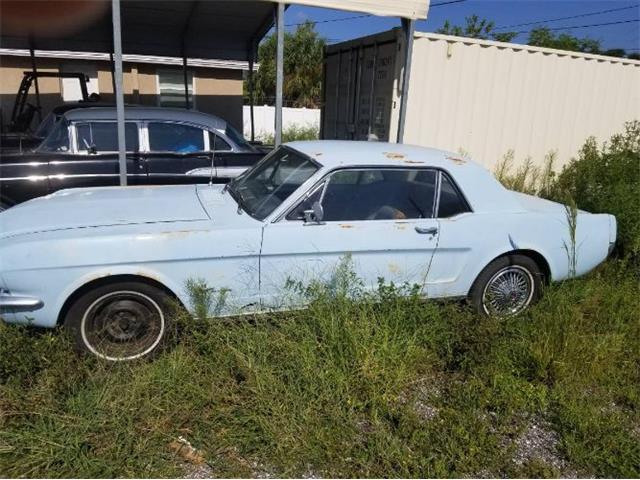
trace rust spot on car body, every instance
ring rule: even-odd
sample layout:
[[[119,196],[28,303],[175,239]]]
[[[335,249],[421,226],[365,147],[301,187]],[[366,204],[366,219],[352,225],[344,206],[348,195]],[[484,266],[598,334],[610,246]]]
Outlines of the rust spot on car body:
[[[459,157],[447,156],[446,159],[449,160],[458,165],[463,165],[467,163],[467,160],[463,158]]]
[[[403,160],[405,157],[405,155],[400,153],[392,152],[383,152],[383,153],[387,158],[395,160]]]
[[[405,154],[403,154],[395,152],[383,152],[384,155],[389,159],[402,161],[403,163],[410,164],[424,164],[424,162],[422,161],[408,159]]]
[[[183,238],[189,235],[200,232],[204,232],[207,230],[179,230],[175,231],[167,231],[161,232],[157,235],[163,236],[161,237],[179,238]]]
[[[395,222],[394,225],[395,228],[399,230],[405,230],[407,226],[407,223],[405,222]]]
[[[346,229],[350,229],[355,228],[355,226],[350,224],[339,224],[340,228]]]

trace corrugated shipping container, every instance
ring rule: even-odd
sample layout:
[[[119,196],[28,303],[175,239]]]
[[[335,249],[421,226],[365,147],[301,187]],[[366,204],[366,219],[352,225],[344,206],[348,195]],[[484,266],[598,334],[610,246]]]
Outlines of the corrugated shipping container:
[[[622,129],[625,122],[640,118],[640,61],[429,33],[415,33],[404,142],[464,152],[488,167],[492,167],[511,149],[520,161],[528,157],[540,165],[548,151],[557,151],[557,167],[574,157],[587,137],[592,135],[602,142]],[[329,139],[367,139],[372,133],[380,140],[396,141],[404,61],[401,30],[396,29],[380,34],[329,46],[326,52],[322,137]]]

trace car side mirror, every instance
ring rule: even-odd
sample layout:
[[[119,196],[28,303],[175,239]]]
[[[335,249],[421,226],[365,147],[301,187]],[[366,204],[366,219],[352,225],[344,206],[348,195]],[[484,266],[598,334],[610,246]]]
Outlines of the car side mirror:
[[[324,211],[322,205],[317,201],[312,204],[311,209],[303,211],[305,222],[305,224],[323,224]]]
[[[98,153],[96,146],[93,144],[88,147],[88,154],[89,154],[93,155]]]

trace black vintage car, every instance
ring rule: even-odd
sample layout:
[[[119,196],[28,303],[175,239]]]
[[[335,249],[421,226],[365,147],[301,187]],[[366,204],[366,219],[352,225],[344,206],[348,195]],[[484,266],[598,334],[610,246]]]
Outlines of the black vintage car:
[[[266,154],[251,145],[227,122],[215,116],[187,110],[147,107],[126,107],[125,112],[125,132],[127,152],[127,177],[129,185],[199,183],[228,181],[262,158]],[[105,186],[118,186],[120,176],[117,149],[116,111],[114,107],[92,107],[67,111],[57,121],[44,140],[33,150],[0,155],[0,209],[65,188]]]

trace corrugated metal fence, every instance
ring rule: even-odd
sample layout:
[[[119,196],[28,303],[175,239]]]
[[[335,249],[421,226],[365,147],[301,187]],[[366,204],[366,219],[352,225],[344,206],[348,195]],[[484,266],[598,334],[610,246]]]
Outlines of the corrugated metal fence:
[[[558,165],[574,157],[588,135],[604,140],[623,128],[624,122],[640,118],[640,62],[636,61],[526,46],[421,33],[415,39],[405,142],[464,151],[490,168],[510,149],[514,150],[517,160],[529,156],[538,164],[551,149],[557,151]]]
[[[509,150],[513,149],[517,162],[529,157],[539,165],[549,151],[557,151],[557,167],[569,161],[591,134],[601,141],[622,130],[624,122],[640,118],[640,61],[428,33],[415,33],[405,135],[405,142],[465,153],[491,169]],[[402,82],[402,37],[393,30],[379,34],[329,46],[325,60],[325,97],[323,117],[323,138],[364,139],[373,134],[380,140],[395,141]]]

